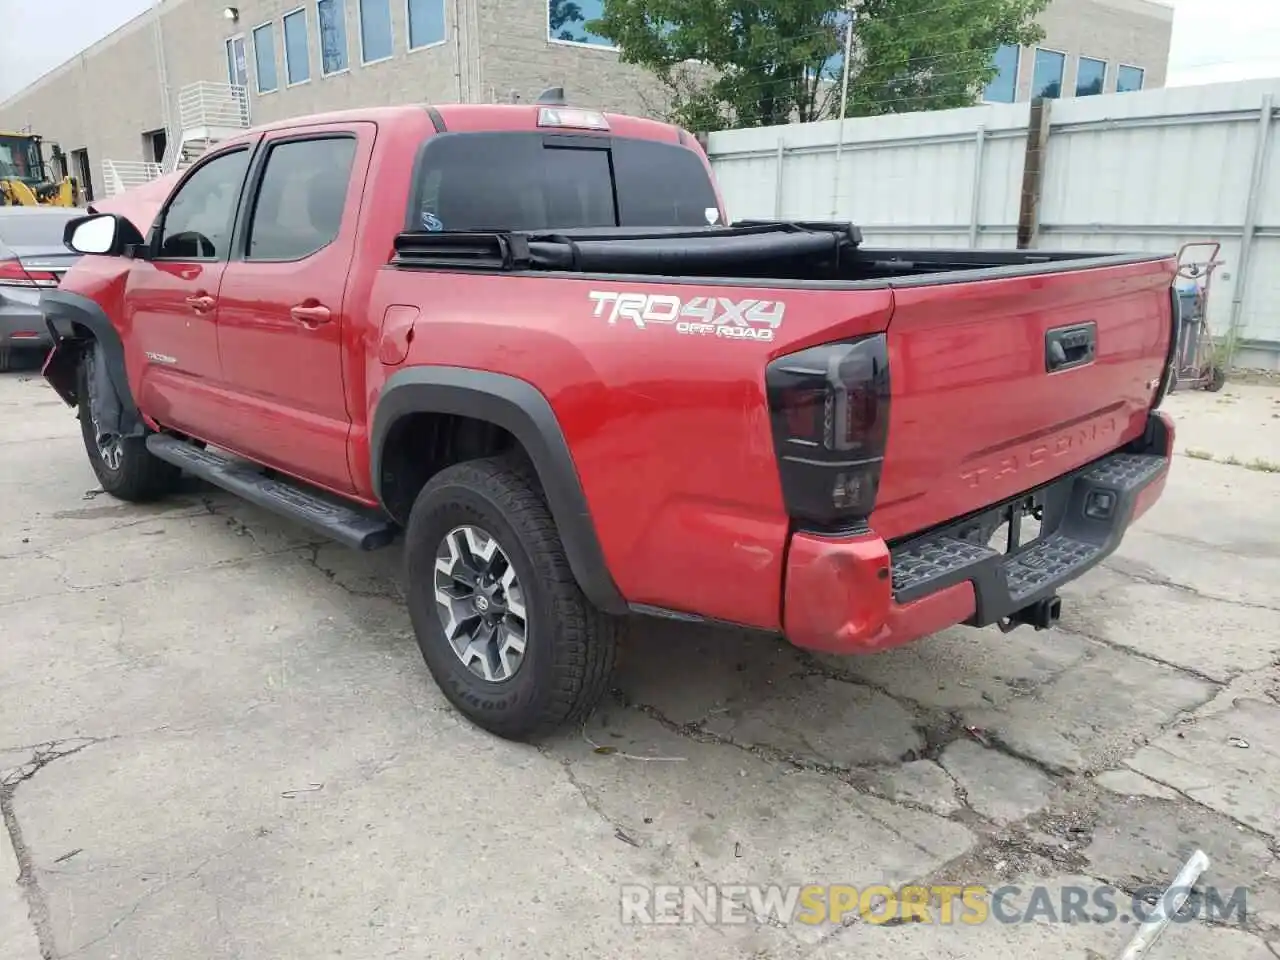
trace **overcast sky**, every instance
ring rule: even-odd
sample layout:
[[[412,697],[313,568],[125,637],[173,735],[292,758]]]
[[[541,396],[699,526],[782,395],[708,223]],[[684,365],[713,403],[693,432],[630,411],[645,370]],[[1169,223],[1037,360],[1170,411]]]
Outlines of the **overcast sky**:
[[[1176,7],[1168,83],[1178,85],[1280,76],[1280,0],[1166,0]],[[80,51],[150,6],[152,0],[0,0],[0,101]]]

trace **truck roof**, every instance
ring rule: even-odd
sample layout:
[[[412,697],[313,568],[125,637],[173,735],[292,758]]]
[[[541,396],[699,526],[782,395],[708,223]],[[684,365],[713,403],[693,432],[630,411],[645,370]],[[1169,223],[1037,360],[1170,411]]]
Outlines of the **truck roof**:
[[[469,132],[538,130],[540,112],[546,104],[408,104],[396,106],[358,108],[293,117],[255,126],[234,139],[253,133],[262,133],[305,126],[361,121],[392,124],[410,117],[418,118],[425,109],[441,119],[446,132]],[[590,111],[606,118],[610,133],[633,138],[681,143],[692,139],[689,134],[672,124],[619,114]],[[573,131],[589,135],[605,131],[574,129]],[[568,107],[573,110],[588,108]]]

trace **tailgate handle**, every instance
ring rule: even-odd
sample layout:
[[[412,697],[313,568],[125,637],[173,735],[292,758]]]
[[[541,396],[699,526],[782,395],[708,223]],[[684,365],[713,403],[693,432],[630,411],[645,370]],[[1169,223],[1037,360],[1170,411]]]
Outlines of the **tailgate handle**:
[[[1050,329],[1045,336],[1045,361],[1046,371],[1052,373],[1092,363],[1096,355],[1096,345],[1097,331],[1096,323],[1092,321],[1088,323]]]

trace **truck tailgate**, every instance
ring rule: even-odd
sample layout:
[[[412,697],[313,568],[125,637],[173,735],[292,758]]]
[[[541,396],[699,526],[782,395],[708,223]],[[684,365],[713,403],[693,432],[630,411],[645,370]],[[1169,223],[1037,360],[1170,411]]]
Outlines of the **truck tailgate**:
[[[1176,263],[1170,258],[1117,266],[1063,269],[1021,277],[895,283],[895,308],[888,331],[892,397],[885,462],[872,525],[886,539],[898,538],[962,516],[1041,485],[1119,447],[1142,433],[1163,370],[1172,331],[1170,289]]]

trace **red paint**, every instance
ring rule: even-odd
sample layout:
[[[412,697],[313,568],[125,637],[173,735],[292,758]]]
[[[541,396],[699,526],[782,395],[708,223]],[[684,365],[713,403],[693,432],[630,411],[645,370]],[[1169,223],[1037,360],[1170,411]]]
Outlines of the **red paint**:
[[[965,582],[901,606],[892,599],[889,575],[889,550],[883,539],[873,534],[845,539],[797,534],[792,538],[787,563],[784,632],[792,644],[817,651],[842,655],[875,652],[925,636],[968,619],[976,611],[973,587]]]
[[[404,227],[414,157],[433,129],[427,110],[406,106],[309,117],[306,128],[351,132],[359,143],[341,234],[323,251],[295,263],[172,264],[85,257],[62,284],[98,299],[122,330],[131,387],[147,420],[204,439],[309,482],[372,506],[369,433],[380,390],[396,369],[415,364],[452,365],[499,372],[531,382],[547,397],[565,434],[611,574],[627,600],[788,633],[798,645],[841,652],[880,649],[964,620],[973,613],[974,595],[967,583],[900,607],[891,598],[886,542],[1046,483],[1141,434],[1168,348],[1170,261],[1014,278],[895,288],[839,290],[681,285],[679,295],[785,301],[786,322],[772,343],[683,336],[671,328],[594,316],[590,292],[670,293],[674,283],[404,270],[389,267],[395,237]],[[794,534],[784,509],[764,392],[764,366],[778,356],[816,344],[888,330],[893,397],[887,455],[872,535],[841,539]],[[1099,325],[1097,362],[1047,377],[1043,372],[1046,329],[1091,320]],[[536,110],[529,106],[438,107],[450,131],[536,129]],[[611,116],[614,135],[679,142],[678,130],[653,121]],[[282,121],[245,136],[270,140],[298,132],[297,122]],[[185,300],[206,293],[217,308],[197,313]],[[176,364],[156,364],[147,354],[177,356]]]
[[[965,514],[1052,480],[1141,436],[1164,363],[1170,334],[1169,293],[1174,265],[1166,261],[1014,279],[897,289],[890,333],[890,364],[893,396],[885,468],[872,526],[885,538],[896,538]],[[1096,321],[1098,354],[1094,364],[1045,375],[1045,333],[1049,328]]]
[[[381,327],[378,354],[380,362],[389,366],[396,366],[404,361],[414,336],[414,325],[422,313],[416,305],[390,305],[384,314]]]

